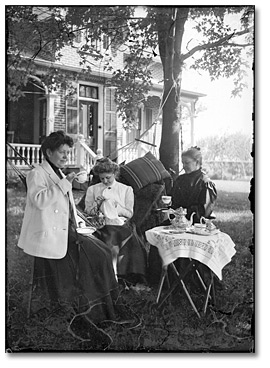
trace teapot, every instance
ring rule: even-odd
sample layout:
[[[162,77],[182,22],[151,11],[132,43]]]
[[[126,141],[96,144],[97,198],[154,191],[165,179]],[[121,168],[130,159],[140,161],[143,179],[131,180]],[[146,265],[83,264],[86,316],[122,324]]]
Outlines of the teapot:
[[[192,213],[189,221],[186,217],[187,211],[187,210],[181,207],[175,210],[174,211],[171,207],[168,211],[168,215],[173,214],[175,217],[171,220],[170,220],[173,227],[179,228],[185,230],[193,225],[193,217],[195,213],[195,212]]]

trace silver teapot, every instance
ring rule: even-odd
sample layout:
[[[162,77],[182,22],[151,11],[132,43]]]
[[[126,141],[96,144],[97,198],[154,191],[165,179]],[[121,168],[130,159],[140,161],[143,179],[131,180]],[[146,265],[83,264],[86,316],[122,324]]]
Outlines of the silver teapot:
[[[170,208],[169,210],[168,208],[168,214],[169,218],[171,213],[172,214],[175,216],[173,219],[170,219],[171,223],[172,226],[180,229],[185,230],[191,227],[193,223],[193,217],[195,214],[195,212],[192,213],[189,221],[186,217],[187,211],[187,210],[181,207],[175,210]]]

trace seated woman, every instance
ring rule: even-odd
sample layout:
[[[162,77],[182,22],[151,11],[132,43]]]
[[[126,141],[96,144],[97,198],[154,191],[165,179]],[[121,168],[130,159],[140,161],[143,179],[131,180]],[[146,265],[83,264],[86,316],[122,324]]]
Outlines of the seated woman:
[[[200,148],[196,147],[192,147],[182,152],[182,162],[185,173],[177,177],[174,183],[172,191],[172,203],[171,207],[174,209],[181,207],[187,209],[187,218],[190,219],[191,214],[195,212],[193,219],[194,224],[200,222],[200,217],[211,218],[214,205],[217,197],[217,193],[215,185],[202,170],[202,156]],[[161,269],[161,261],[156,247],[151,246],[149,254],[149,271],[150,283],[157,283],[159,280]],[[161,225],[169,225],[171,221],[167,220]]]
[[[134,196],[132,187],[123,184],[115,180],[118,173],[119,173],[119,166],[108,158],[104,158],[99,160],[92,170],[94,174],[99,176],[100,182],[88,188],[85,199],[85,212],[91,215],[97,215],[98,211],[102,212],[105,217],[105,223],[108,225],[123,225],[126,220],[132,217],[133,213],[134,200]]]
[[[183,169],[185,170],[185,174],[178,176],[173,186],[172,195],[172,208],[175,209],[182,207],[187,209],[187,218],[190,219],[191,214],[195,212],[193,219],[194,222],[200,222],[200,217],[211,218],[213,208],[217,197],[217,193],[215,185],[202,170],[202,155],[199,147],[192,147],[187,150],[182,152],[182,159]]]
[[[119,245],[119,250],[117,268],[118,279],[121,278],[133,283],[144,283],[146,271],[146,252],[138,237],[135,227],[131,227],[128,221],[133,215],[134,199],[134,195],[132,187],[121,183],[116,180],[119,173],[119,166],[108,158],[104,158],[97,161],[96,165],[92,169],[95,175],[99,175],[100,183],[90,186],[87,190],[85,200],[85,207],[84,212],[94,216],[101,212],[104,216],[106,225],[98,231],[96,235],[102,240],[108,244]],[[125,244],[121,246],[122,240],[128,239]]]
[[[72,182],[77,174],[73,172],[65,176],[62,171],[67,161],[73,142],[72,138],[59,131],[49,134],[42,144],[41,148],[44,156],[44,162],[29,172],[27,176],[27,191],[26,206],[18,246],[28,254],[34,257],[34,283],[41,287],[43,294],[49,302],[74,307],[80,312],[88,310],[90,306],[95,305],[88,317],[97,322],[104,320],[117,318],[115,310],[115,302],[118,296],[118,284],[113,270],[111,250],[109,246],[93,236],[86,237],[77,233],[70,201],[72,197]]]

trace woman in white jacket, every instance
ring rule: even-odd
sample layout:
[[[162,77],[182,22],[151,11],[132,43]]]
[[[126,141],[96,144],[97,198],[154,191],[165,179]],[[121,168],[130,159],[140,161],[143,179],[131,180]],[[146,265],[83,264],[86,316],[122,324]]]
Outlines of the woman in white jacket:
[[[118,287],[113,268],[111,250],[106,244],[93,236],[85,237],[75,232],[70,203],[72,196],[72,182],[77,174],[73,172],[65,176],[62,172],[73,144],[72,138],[59,131],[50,134],[45,140],[41,147],[44,157],[43,163],[29,172],[27,176],[27,195],[25,212],[18,245],[28,254],[35,257],[34,276],[34,282],[42,287],[43,293],[49,297],[50,302],[67,302],[78,306],[83,310],[94,304],[98,304],[91,312],[91,316],[94,321],[115,318],[114,301],[118,294]]]

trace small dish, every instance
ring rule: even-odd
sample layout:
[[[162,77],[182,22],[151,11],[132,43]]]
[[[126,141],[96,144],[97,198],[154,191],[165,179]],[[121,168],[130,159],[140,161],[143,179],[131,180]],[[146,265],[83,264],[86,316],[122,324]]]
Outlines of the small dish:
[[[92,227],[81,227],[83,228],[78,228],[76,229],[79,234],[90,235],[88,234],[93,234],[96,230],[96,228]]]

